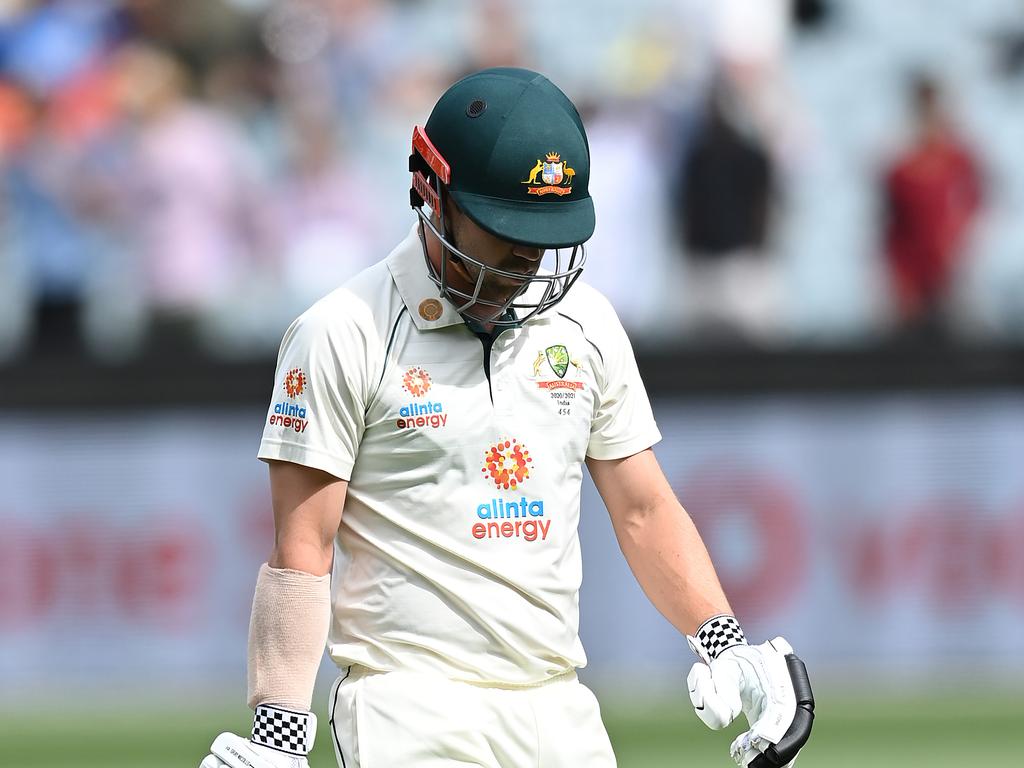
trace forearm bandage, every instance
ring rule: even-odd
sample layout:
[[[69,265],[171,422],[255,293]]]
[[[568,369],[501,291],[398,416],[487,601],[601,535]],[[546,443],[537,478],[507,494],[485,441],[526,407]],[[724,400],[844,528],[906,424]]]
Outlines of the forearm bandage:
[[[253,600],[248,639],[248,705],[253,708],[265,703],[309,711],[316,676],[326,643],[330,619],[330,575],[319,577],[295,570],[271,568],[265,563],[260,569]]]

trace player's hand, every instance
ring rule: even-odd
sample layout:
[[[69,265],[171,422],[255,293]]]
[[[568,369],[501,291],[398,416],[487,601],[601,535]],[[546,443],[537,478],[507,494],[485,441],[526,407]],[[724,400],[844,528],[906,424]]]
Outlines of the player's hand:
[[[741,768],[777,768],[793,766],[799,751],[809,738],[814,716],[814,701],[805,666],[785,639],[778,637],[773,640],[756,646],[740,644],[728,648],[712,659],[691,638],[691,645],[703,660],[693,665],[687,680],[691,700],[697,714],[706,725],[716,730],[727,727],[742,711],[751,727],[732,743],[731,755]]]
[[[306,757],[297,757],[256,743],[232,733],[226,732],[219,735],[212,744],[209,755],[201,761],[200,768],[308,768],[308,761]]]

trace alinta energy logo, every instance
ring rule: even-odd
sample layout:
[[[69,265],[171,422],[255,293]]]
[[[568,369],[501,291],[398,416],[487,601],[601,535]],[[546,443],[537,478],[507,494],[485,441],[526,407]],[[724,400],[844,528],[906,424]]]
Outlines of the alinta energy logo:
[[[294,430],[297,433],[303,433],[308,426],[307,409],[305,403],[283,401],[274,403],[273,412],[269,417],[268,424]],[[293,368],[287,371],[283,381],[283,387],[288,399],[292,401],[301,396],[305,391],[309,381],[301,368]]]
[[[447,417],[442,403],[438,401],[418,401],[431,389],[432,381],[430,374],[421,367],[413,367],[408,369],[402,377],[402,389],[417,399],[400,407],[396,426],[400,429],[439,428],[446,425]]]
[[[528,541],[545,540],[550,530],[550,520],[544,518],[544,501],[540,499],[530,499],[525,495],[510,499],[502,495],[476,505],[476,519],[471,528],[471,534],[475,539],[496,538],[520,538]],[[481,473],[500,491],[516,491],[530,477],[533,460],[527,447],[515,439],[503,438],[486,449]]]
[[[431,386],[431,378],[428,372],[421,367],[414,367],[409,369],[403,376],[402,383],[403,389],[410,393],[413,397],[420,397],[427,393]]]
[[[295,368],[288,371],[283,382],[284,388],[289,398],[294,399],[301,395],[304,391],[307,383],[307,379],[305,374],[301,368]]]
[[[482,472],[489,475],[499,489],[503,488],[515,490],[519,484],[529,477],[529,464],[533,462],[528,450],[516,439],[502,441],[490,447],[485,453],[485,461]]]

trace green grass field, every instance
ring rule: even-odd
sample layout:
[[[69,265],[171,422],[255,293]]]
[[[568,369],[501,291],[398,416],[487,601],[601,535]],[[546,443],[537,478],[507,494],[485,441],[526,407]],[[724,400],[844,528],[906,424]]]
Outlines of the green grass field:
[[[951,694],[893,698],[836,698],[818,694],[818,715],[812,740],[799,759],[801,768],[849,768],[1006,766],[1023,764],[1018,739],[1024,724],[1024,695],[1002,694],[988,698],[973,696],[968,701],[954,699]],[[47,715],[0,711],[0,765],[21,768],[93,767],[172,768],[198,765],[214,735],[223,730],[245,728],[247,709],[203,708],[185,713],[179,708],[137,708],[122,712],[91,712],[89,701],[81,701],[75,710]],[[713,733],[699,723],[685,699],[637,704],[618,702],[603,695],[603,710],[621,768],[731,767],[727,746],[741,729],[738,724],[726,733]],[[332,768],[335,764],[325,719],[321,716],[322,730],[311,760],[312,768]]]

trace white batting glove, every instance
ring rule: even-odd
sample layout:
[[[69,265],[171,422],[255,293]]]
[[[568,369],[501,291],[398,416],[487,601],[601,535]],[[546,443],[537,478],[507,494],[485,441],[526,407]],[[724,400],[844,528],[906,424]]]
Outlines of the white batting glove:
[[[731,755],[741,768],[792,768],[799,751],[809,738],[814,716],[814,701],[805,667],[786,640],[780,637],[757,646],[748,645],[736,620],[730,616],[717,616],[705,622],[694,637],[687,636],[691,647],[702,660],[692,667],[687,680],[691,701],[699,718],[713,730],[727,727],[742,711],[751,727],[732,743]]]
[[[204,758],[199,768],[308,768],[307,756],[313,745],[316,733],[316,717],[312,713],[286,709],[272,705],[261,705],[256,708],[251,740],[229,732],[221,733],[214,741],[210,749],[211,754]]]

